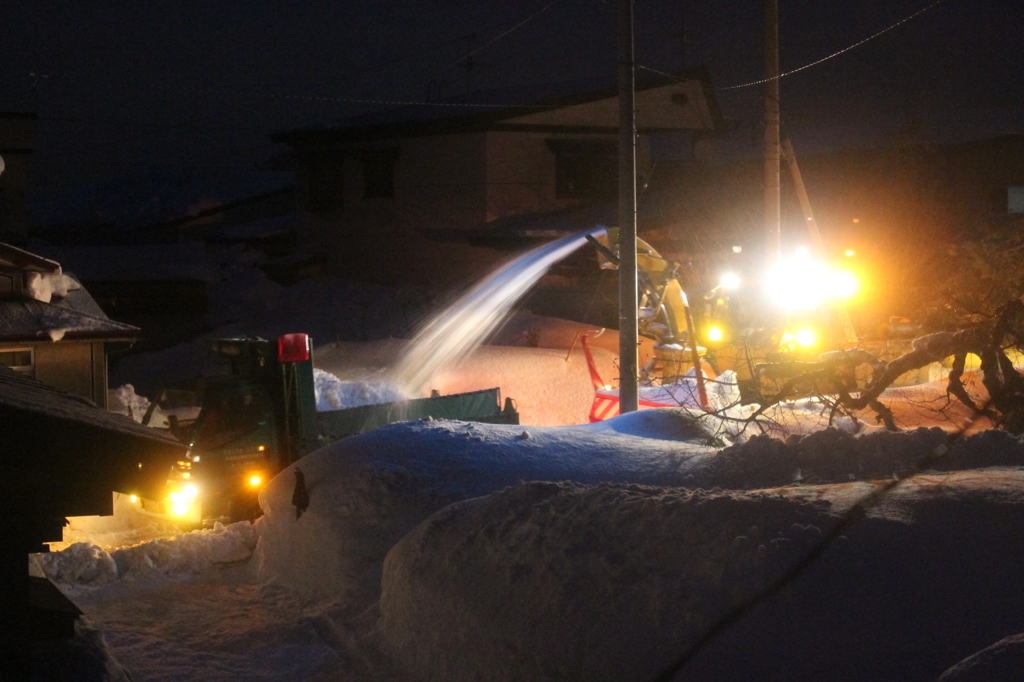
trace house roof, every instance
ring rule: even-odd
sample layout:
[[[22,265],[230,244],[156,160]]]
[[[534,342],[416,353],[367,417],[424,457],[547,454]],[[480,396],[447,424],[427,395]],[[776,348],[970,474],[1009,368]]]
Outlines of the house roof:
[[[126,416],[109,412],[94,405],[86,399],[71,395],[20,374],[0,364],[0,407],[27,411],[49,417],[90,425],[101,429],[168,445],[177,446],[184,450],[185,446],[160,430],[138,424]]]
[[[30,342],[67,339],[88,340],[128,340],[137,338],[141,331],[136,327],[53,303],[47,303],[28,297],[13,296],[0,299],[0,342]]]
[[[617,101],[618,87],[603,87],[572,95],[551,96],[551,85],[521,93],[516,97],[522,104],[500,107],[489,106],[497,97],[492,93],[474,93],[472,102],[456,100],[442,103],[420,103],[376,111],[326,126],[281,132],[270,136],[273,141],[296,146],[334,144],[491,130],[534,130],[576,133],[589,132],[613,132],[618,126],[617,105],[598,112],[593,105],[610,100]],[[706,69],[701,68],[636,81],[638,126],[641,131],[683,129],[721,130],[725,127]],[[664,117],[651,116],[650,112],[669,105],[676,105],[677,122],[674,126],[665,124]],[[672,98],[670,93],[664,103],[654,102],[648,94],[657,90],[674,91],[683,98]],[[571,119],[560,120],[551,113],[576,108]],[[686,106],[690,108],[689,121],[684,123],[681,113]]]
[[[58,263],[5,243],[0,242],[0,264],[4,264],[17,269],[54,274],[60,271],[61,267]]]

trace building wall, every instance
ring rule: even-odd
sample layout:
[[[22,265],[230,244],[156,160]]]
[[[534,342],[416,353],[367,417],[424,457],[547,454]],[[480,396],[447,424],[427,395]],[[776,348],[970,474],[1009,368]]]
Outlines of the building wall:
[[[471,227],[486,221],[487,191],[485,165],[485,136],[481,133],[391,140],[347,147],[343,150],[329,150],[315,160],[303,159],[300,179],[301,195],[307,200],[304,207],[304,225],[321,247],[327,271],[391,281],[396,277],[388,269],[396,267],[413,243],[419,248],[418,235],[421,231]],[[394,153],[394,197],[365,198],[361,155],[381,152]],[[309,175],[318,163],[323,164],[325,158],[330,165],[328,175],[334,176],[341,200],[333,210],[311,210],[308,201]]]
[[[591,135],[493,131],[487,134],[487,221],[519,214],[558,210],[580,204],[580,200],[558,198],[556,191],[556,156],[550,146],[553,141],[581,141],[590,140],[617,143],[617,135],[609,134]],[[650,138],[643,134],[638,140],[637,153],[638,183],[642,182],[651,163]]]
[[[107,407],[106,360],[102,342],[85,342],[61,341],[33,345],[34,353],[34,379],[71,394],[87,398],[103,409]]]

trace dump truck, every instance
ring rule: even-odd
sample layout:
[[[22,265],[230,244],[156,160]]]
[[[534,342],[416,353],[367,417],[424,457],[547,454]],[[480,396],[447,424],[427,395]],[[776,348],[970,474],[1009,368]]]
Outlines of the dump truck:
[[[201,411],[188,435],[188,454],[171,468],[164,499],[155,501],[132,497],[144,512],[172,519],[183,525],[209,524],[214,521],[256,518],[259,513],[258,494],[263,485],[285,467],[318,448],[344,437],[390,423],[431,417],[493,423],[519,424],[519,416],[510,397],[502,405],[499,388],[321,412],[317,411],[314,382],[312,341],[306,333],[282,335],[276,343],[260,338],[228,338],[208,340],[209,350],[231,363],[228,375],[206,379]]]

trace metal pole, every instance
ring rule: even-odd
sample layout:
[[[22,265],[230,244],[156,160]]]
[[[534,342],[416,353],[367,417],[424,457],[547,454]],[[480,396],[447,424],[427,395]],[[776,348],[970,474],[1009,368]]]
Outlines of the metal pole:
[[[618,62],[619,90],[619,171],[618,188],[620,237],[619,242],[619,323],[620,345],[620,414],[635,411],[639,408],[638,385],[638,301],[637,282],[635,148],[636,144],[634,87],[633,0],[619,0],[618,29],[619,39]]]
[[[779,53],[778,26],[778,0],[764,0],[765,20],[765,87],[764,110],[765,133],[764,148],[765,180],[765,221],[767,236],[767,259],[770,264],[781,258],[780,156]]]

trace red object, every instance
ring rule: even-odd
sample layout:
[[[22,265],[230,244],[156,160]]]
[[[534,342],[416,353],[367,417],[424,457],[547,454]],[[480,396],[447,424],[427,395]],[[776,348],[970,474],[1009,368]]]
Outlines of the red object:
[[[282,363],[293,363],[307,361],[311,359],[311,341],[308,335],[303,333],[294,333],[281,336],[278,341],[279,361]]]
[[[600,391],[611,391],[600,377],[587,340],[590,334],[588,333],[581,336],[581,341],[595,393],[589,417],[591,423],[605,420],[618,415],[620,398],[616,393],[604,393]],[[642,407],[665,407],[661,404],[640,400],[638,404]]]

